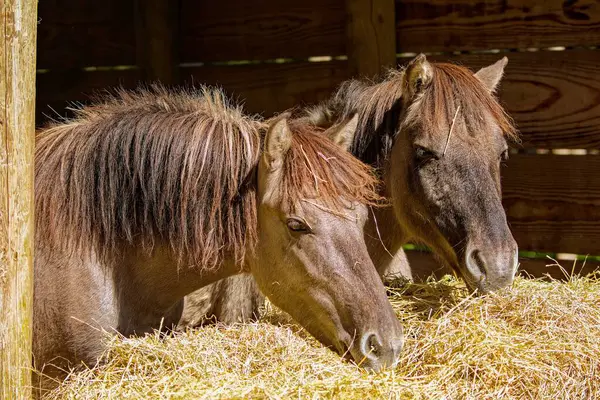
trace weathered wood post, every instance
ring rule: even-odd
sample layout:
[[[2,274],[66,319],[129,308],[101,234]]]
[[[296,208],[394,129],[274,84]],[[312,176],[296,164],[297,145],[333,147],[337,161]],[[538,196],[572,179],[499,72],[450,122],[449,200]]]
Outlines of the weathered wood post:
[[[367,77],[371,78],[388,68],[394,67],[396,63],[395,0],[346,0],[347,24],[347,50],[349,66],[349,72],[351,76]]]
[[[34,223],[34,141],[37,5],[37,0],[0,0],[0,399],[22,399],[31,397],[33,270]]]
[[[147,81],[158,81],[166,85],[171,85],[179,83],[179,50],[177,37],[179,32],[179,2],[175,0],[135,0],[137,63],[141,70],[141,77]]]

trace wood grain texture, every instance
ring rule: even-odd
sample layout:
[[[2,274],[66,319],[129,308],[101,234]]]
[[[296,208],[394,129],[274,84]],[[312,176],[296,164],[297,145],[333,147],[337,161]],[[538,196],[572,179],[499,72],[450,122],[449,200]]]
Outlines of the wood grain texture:
[[[136,40],[137,64],[140,68],[143,79],[147,81],[156,81],[168,85],[177,84],[179,79],[179,2],[175,0],[135,0]]]
[[[337,55],[345,54],[345,17],[344,0],[318,0],[286,1],[274,0],[252,1],[243,0],[209,1],[183,0],[181,25],[182,33],[182,53],[181,58],[183,62],[195,62],[241,60],[255,60],[281,58],[305,58],[310,56]]]
[[[346,0],[347,22],[346,32],[347,36],[347,49],[349,72],[350,76],[356,76],[373,77],[395,66],[396,52],[394,9],[394,0]]]
[[[0,225],[0,399],[26,399],[31,397],[31,378],[33,287],[34,197],[33,187],[35,68],[36,18],[37,2],[33,0],[0,0]]]
[[[53,68],[71,68],[97,66],[134,65],[136,60],[135,41],[134,6],[134,0],[108,0],[104,1],[86,0],[73,1],[69,0],[44,0],[39,2],[38,51],[38,58],[37,65],[38,69]]]
[[[347,63],[342,61],[331,62],[272,64],[220,67],[209,67],[187,68],[180,72],[185,81],[221,86],[229,95],[242,101],[247,111],[253,113],[258,113],[269,116],[293,107],[298,107],[327,99],[339,84],[347,78]]]
[[[399,51],[427,52],[440,51],[502,49],[517,48],[564,46],[594,46],[600,44],[600,3],[594,0],[548,0],[542,1],[528,0],[396,0],[397,38]]]
[[[526,277],[540,278],[549,277],[559,280],[565,280],[571,275],[579,275],[584,276],[597,270],[600,270],[600,262],[590,261],[582,262],[584,261],[558,260],[560,267],[555,264],[555,262],[549,259],[534,259],[523,257],[519,257],[519,267],[520,275]],[[454,274],[450,268],[445,267],[437,261],[431,253],[419,251],[407,251],[406,254],[411,267],[414,281],[426,281],[431,275],[439,279],[446,274]]]
[[[36,102],[36,125],[40,126],[49,120],[72,115],[66,108],[73,102],[88,103],[94,96],[117,87],[121,87],[131,89],[136,87],[140,81],[140,71],[135,69],[120,70],[96,71],[92,72],[80,70],[53,71],[46,73],[38,73],[36,84],[37,91]]]
[[[269,116],[293,107],[310,104],[327,99],[339,84],[348,78],[346,61],[333,61],[312,63],[308,62],[277,64],[189,67],[181,68],[179,73],[185,85],[200,84],[216,85],[222,87],[228,95],[244,103],[248,112]],[[90,71],[78,70],[58,72],[54,71],[38,74],[37,85],[37,121],[39,126],[50,117],[54,118],[70,114],[65,108],[72,102],[88,103],[92,96],[115,87],[134,88],[138,83],[143,81],[139,69]]]
[[[475,70],[492,63],[506,55],[509,60],[500,87],[499,96],[506,109],[515,120],[522,135],[521,148],[565,148],[600,149],[600,66],[600,50],[571,50],[557,52],[553,51],[518,53],[460,55],[448,57],[428,57],[432,60],[457,62]]]
[[[347,63],[342,61],[312,63],[304,62],[297,63],[227,66],[186,67],[180,69],[180,76],[185,85],[207,84],[222,87],[229,96],[245,104],[245,109],[251,113],[258,113],[269,116],[293,107],[310,104],[327,99],[339,84],[347,78]],[[138,69],[87,72],[80,70],[58,72],[54,71],[37,75],[37,124],[41,125],[50,118],[72,115],[66,109],[70,102],[88,103],[93,96],[116,87],[133,88],[143,81]]]
[[[596,78],[600,73],[600,51],[584,50],[558,52],[508,53],[509,60],[499,94],[501,101],[516,122],[522,136],[521,148],[571,148],[600,149],[600,81]],[[324,99],[333,91],[338,84],[349,76],[347,63],[341,61],[320,63],[303,63],[197,67],[183,68],[180,72],[182,80],[219,84],[244,99],[250,110],[271,114],[293,106]],[[140,73],[129,70],[92,72],[76,71],[54,72],[40,75],[38,83],[38,116],[49,111],[45,104],[64,106],[67,100],[84,100],[89,92],[122,83],[127,87],[133,86],[141,77]],[[432,60],[457,62],[476,70],[499,59],[503,54],[478,54],[446,57],[428,57]],[[399,63],[405,63],[407,59],[400,59]]]
[[[547,252],[557,252],[598,255],[600,250],[600,156],[542,155],[523,155],[512,155],[503,171],[503,201],[511,229],[520,249]]]

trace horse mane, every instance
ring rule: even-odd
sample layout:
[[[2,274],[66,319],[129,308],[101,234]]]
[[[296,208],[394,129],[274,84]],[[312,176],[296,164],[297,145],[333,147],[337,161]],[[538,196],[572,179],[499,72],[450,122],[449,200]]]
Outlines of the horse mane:
[[[322,206],[335,213],[348,206],[348,202],[356,202],[369,205],[378,205],[382,199],[378,196],[378,181],[372,168],[356,158],[349,152],[344,150],[323,134],[323,129],[316,126],[304,118],[290,119],[288,123],[292,133],[292,144],[284,160],[282,179],[282,202],[293,209],[299,199],[310,202],[310,199],[318,199]]]
[[[350,151],[365,162],[379,167],[390,152],[395,136],[400,130],[400,123],[402,119],[405,128],[416,124],[433,132],[447,132],[447,129],[434,129],[450,126],[457,107],[460,107],[462,117],[466,122],[472,133],[476,133],[486,121],[486,112],[492,116],[506,137],[511,140],[517,140],[518,136],[512,120],[496,99],[472,71],[465,67],[447,63],[431,63],[433,74],[432,82],[424,88],[419,98],[406,110],[402,110],[403,79],[405,70],[390,70],[383,80],[377,83],[354,80],[345,81],[330,100],[308,111],[308,118],[317,125],[329,125],[337,121],[343,121],[358,113],[360,122]]]
[[[37,134],[35,161],[36,246],[45,246],[53,250],[60,249],[70,254],[77,252],[94,253],[101,258],[117,255],[124,245],[139,245],[150,252],[157,240],[169,244],[181,263],[203,269],[217,268],[225,256],[233,256],[240,265],[249,251],[253,252],[257,239],[257,211],[256,170],[262,151],[262,137],[268,124],[256,118],[245,116],[240,108],[229,103],[221,91],[204,87],[197,91],[170,92],[159,86],[132,92],[120,91],[91,106],[75,110],[76,118],[65,123],[52,125]],[[320,133],[319,129],[291,119],[292,144],[283,164],[282,201],[292,208],[300,201],[318,197],[320,203],[335,210],[346,200],[369,204],[377,202],[376,180],[370,169]]]
[[[229,103],[221,91],[202,87],[198,92],[183,91],[175,93],[157,86],[132,92],[120,91],[96,105],[76,110],[76,117],[68,123],[54,125],[38,133],[35,157],[36,240],[40,245],[61,246],[67,251],[94,251],[103,256],[115,251],[124,242],[152,249],[156,237],[170,244],[180,260],[206,268],[216,267],[226,254],[231,254],[239,261],[244,259],[247,249],[253,249],[257,238],[256,203],[254,170],[260,155],[260,122],[243,115],[241,109]]]

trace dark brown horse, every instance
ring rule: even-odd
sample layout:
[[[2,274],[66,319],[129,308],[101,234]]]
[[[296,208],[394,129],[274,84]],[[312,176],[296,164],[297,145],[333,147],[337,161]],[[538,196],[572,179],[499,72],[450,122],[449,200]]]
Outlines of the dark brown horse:
[[[176,323],[181,315],[181,299],[188,293],[233,274],[249,271],[272,302],[288,312],[321,342],[373,370],[396,362],[402,342],[402,329],[385,295],[385,290],[368,255],[362,230],[368,216],[367,205],[377,201],[376,182],[369,168],[327,139],[317,128],[281,116],[267,124],[243,115],[239,109],[229,105],[220,92],[204,89],[200,94],[172,93],[160,89],[122,94],[95,106],[80,110],[78,118],[42,131],[37,137],[36,160],[36,246],[34,316],[34,361],[36,367],[82,362],[93,364],[104,349],[103,330],[127,335],[140,334]],[[352,126],[341,124],[328,129],[329,136],[347,135]]]
[[[419,55],[404,68],[391,72],[379,83],[352,80],[344,83],[330,101],[311,110],[308,118],[316,125],[327,127],[347,121],[358,114],[358,127],[355,135],[340,136],[336,139],[348,147],[355,156],[380,170],[385,184],[383,194],[391,200],[393,208],[375,210],[366,227],[367,244],[374,263],[381,275],[408,275],[411,271],[401,246],[410,241],[423,243],[429,246],[445,265],[451,267],[461,275],[470,287],[484,293],[510,285],[517,270],[517,246],[510,232],[501,202],[500,166],[508,156],[507,140],[517,139],[513,124],[494,96],[507,62],[506,58],[475,73],[458,65],[430,63],[424,55]],[[251,315],[253,302],[236,298],[220,299],[220,318],[226,321],[240,318],[238,305],[245,304],[245,315]],[[239,279],[236,286],[252,287],[250,279]]]

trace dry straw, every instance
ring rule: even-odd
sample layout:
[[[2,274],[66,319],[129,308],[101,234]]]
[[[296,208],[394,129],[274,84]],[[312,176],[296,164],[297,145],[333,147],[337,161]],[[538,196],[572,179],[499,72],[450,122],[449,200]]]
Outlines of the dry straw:
[[[566,282],[534,280],[518,278],[511,289],[483,297],[469,296],[461,281],[451,277],[425,284],[409,284],[390,289],[390,299],[405,328],[406,342],[400,365],[395,369],[376,374],[365,373],[321,346],[282,313],[270,307],[260,323],[227,327],[209,327],[162,339],[157,334],[135,339],[112,338],[105,365],[73,373],[64,385],[48,395],[47,399],[235,398],[446,399],[495,399],[499,398],[530,399],[600,399],[600,274],[584,277],[572,277]]]

